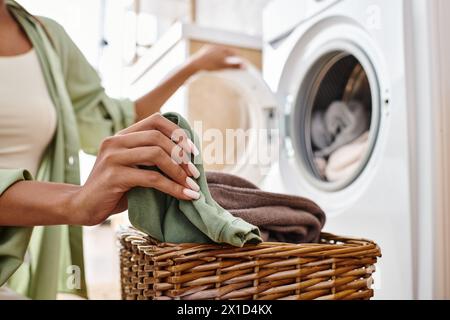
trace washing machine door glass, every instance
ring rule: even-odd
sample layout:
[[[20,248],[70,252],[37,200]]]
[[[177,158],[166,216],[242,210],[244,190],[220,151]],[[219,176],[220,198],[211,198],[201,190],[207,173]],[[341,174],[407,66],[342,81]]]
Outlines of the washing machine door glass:
[[[276,154],[271,135],[276,125],[276,99],[264,81],[259,71],[248,63],[244,70],[228,70],[219,72],[203,73],[192,79],[188,85],[188,96],[187,113],[189,121],[200,138],[202,143],[205,170],[226,172],[238,175],[257,183],[262,180],[266,170],[273,162]]]
[[[292,126],[295,135],[294,139],[297,156],[313,184],[326,190],[333,191],[343,189],[355,181],[364,169],[370,158],[375,142],[379,125],[380,104],[375,72],[369,63],[348,52],[342,51],[336,51],[325,54],[313,63],[303,82],[298,95]]]

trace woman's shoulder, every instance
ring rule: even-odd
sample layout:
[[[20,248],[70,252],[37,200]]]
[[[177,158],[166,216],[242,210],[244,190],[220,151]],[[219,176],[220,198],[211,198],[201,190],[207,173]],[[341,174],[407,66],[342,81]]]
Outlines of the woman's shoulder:
[[[60,57],[66,55],[64,54],[69,54],[69,50],[71,46],[71,39],[65,30],[63,26],[56,21],[50,18],[46,17],[39,16],[35,18],[37,18],[44,28],[53,45],[58,53]]]
[[[62,25],[56,21],[50,18],[41,16],[37,16],[38,21],[42,24],[52,41],[53,42],[59,43],[63,43],[69,39],[70,39],[67,33]]]
[[[36,17],[43,25],[47,30],[47,31],[52,33],[52,35],[59,37],[64,36],[66,33],[62,25],[60,24],[56,21],[50,18],[42,16],[36,16]]]

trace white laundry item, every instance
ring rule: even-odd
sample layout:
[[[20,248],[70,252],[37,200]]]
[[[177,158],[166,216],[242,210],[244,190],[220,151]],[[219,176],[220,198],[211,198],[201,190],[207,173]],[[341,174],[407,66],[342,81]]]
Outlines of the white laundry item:
[[[50,97],[36,52],[33,49],[27,53],[15,56],[6,57],[0,56],[0,168],[6,169],[13,168],[21,168],[26,169],[35,175],[39,167],[43,154],[52,140],[56,129],[57,117],[53,102]]]
[[[326,174],[327,162],[324,158],[315,158],[314,160],[314,164],[317,170],[321,177],[321,178],[325,178]]]
[[[311,139],[314,146],[319,150],[323,150],[332,145],[334,138],[333,134],[327,129],[325,122],[325,113],[321,111],[315,111],[312,117],[311,126]]]
[[[368,150],[369,144],[369,132],[363,133],[363,135],[353,142],[347,145],[342,147],[333,153],[330,157],[325,171],[325,175],[329,182],[333,182],[345,180],[354,174],[361,164]]]
[[[335,101],[329,106],[324,115],[323,118],[325,128],[320,131],[312,132],[312,136],[325,134],[322,132],[328,132],[332,137],[332,143],[325,148],[319,149],[316,153],[316,157],[327,157],[340,148],[354,141],[370,128],[370,121],[368,112],[365,106],[361,103],[357,101],[344,102],[340,101]],[[329,137],[321,137],[324,141],[328,141]],[[316,136],[313,141],[319,140]],[[312,128],[317,130],[317,125]]]

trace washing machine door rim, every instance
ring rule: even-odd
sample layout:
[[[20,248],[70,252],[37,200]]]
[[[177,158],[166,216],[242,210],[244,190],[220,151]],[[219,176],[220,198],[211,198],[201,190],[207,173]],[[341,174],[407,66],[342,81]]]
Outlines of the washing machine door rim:
[[[321,46],[314,55],[309,57],[307,61],[302,61],[305,65],[305,73],[302,77],[302,81],[298,85],[296,93],[291,96],[286,107],[284,131],[285,140],[284,143],[285,152],[291,157],[296,157],[297,168],[304,172],[305,177],[312,186],[326,192],[335,192],[343,190],[352,185],[361,176],[371,159],[378,137],[380,127],[381,115],[381,97],[379,80],[376,69],[367,53],[363,49],[353,42],[344,40],[337,40]],[[365,72],[369,82],[371,91],[372,115],[370,120],[369,148],[355,174],[348,178],[341,181],[333,182],[320,181],[317,177],[319,173],[315,167],[309,162],[307,163],[304,155],[305,151],[311,157],[312,152],[307,146],[299,147],[304,144],[301,140],[311,140],[311,121],[305,121],[304,132],[304,139],[301,139],[298,132],[293,129],[298,126],[297,122],[301,118],[308,119],[312,119],[312,109],[308,108],[306,111],[299,107],[303,93],[307,96],[303,105],[314,105],[314,100],[318,93],[319,87],[314,88],[314,82],[320,77],[320,73],[326,74],[336,60],[337,61],[347,56],[353,56]],[[352,93],[348,83],[343,94],[344,98],[350,99]],[[310,74],[313,74],[313,81],[308,85],[306,78],[310,79]],[[358,71],[354,69],[351,75],[356,75]],[[318,68],[322,68],[318,71],[314,71]],[[331,59],[326,57],[331,55]]]
[[[214,77],[226,82],[236,90],[246,101],[248,107],[246,111],[249,117],[248,133],[249,137],[248,147],[236,165],[230,170],[226,170],[228,173],[242,176],[247,178],[257,184],[263,181],[270,168],[278,161],[279,151],[279,133],[277,113],[279,109],[279,104],[276,96],[266,83],[260,71],[248,61],[243,61],[243,68],[239,69],[232,69],[210,72],[201,72],[190,81],[194,81],[201,77]],[[260,155],[269,156],[262,161]],[[267,144],[262,139],[267,140]]]
[[[279,103],[274,92],[269,87],[264,79],[262,74],[254,65],[249,62],[244,60],[242,69],[227,69],[219,71],[209,72],[201,72],[193,78],[205,76],[213,76],[231,82],[234,87],[247,97],[251,97],[259,105],[264,108],[278,108]]]

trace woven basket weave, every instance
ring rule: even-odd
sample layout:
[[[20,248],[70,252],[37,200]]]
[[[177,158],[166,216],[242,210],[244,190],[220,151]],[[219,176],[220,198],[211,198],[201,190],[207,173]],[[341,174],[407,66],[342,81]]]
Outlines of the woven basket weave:
[[[240,248],[221,245],[181,244],[160,243],[133,229],[128,229],[119,233],[121,264],[122,298],[128,300],[146,300],[150,299],[161,300],[177,299],[188,300],[205,300],[209,299],[222,300],[311,300],[315,299],[334,300],[367,300],[373,297],[372,277],[377,259],[381,254],[379,247],[372,241],[339,237],[328,234],[322,234],[321,244],[300,244],[264,243],[256,246],[251,245]]]

